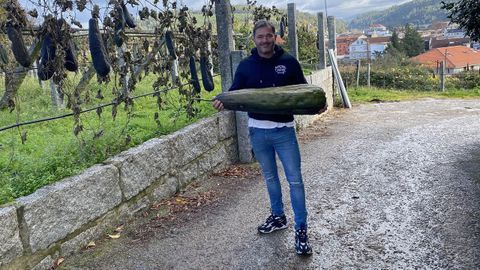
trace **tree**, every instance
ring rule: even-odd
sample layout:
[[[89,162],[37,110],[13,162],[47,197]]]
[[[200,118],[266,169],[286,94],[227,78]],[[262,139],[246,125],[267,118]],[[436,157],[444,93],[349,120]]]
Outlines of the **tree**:
[[[402,46],[401,41],[396,30],[394,30],[392,34],[391,41],[391,47],[394,48],[399,51],[402,51]]]
[[[447,3],[444,1],[442,1],[442,8],[449,12],[448,18],[450,18],[451,22],[459,24],[461,28],[465,30],[466,34],[473,40],[478,41],[480,40],[480,5],[478,0],[461,0],[454,3]]]
[[[317,42],[317,38],[316,31],[310,31],[304,26],[300,26],[297,32],[298,40],[299,60],[304,62],[308,61],[312,61],[317,62],[318,57]]]
[[[405,28],[405,36],[402,43],[403,50],[408,57],[412,57],[416,56],[420,54],[424,51],[424,42],[422,38],[418,32],[409,24],[407,24]]]

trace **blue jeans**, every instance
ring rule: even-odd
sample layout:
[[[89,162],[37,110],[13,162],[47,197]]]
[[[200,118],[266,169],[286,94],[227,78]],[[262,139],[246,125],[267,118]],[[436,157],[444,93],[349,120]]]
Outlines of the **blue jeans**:
[[[278,174],[275,152],[279,156],[285,171],[286,178],[289,184],[291,202],[295,217],[295,229],[307,228],[307,213],[305,199],[305,192],[301,172],[301,161],[299,149],[294,127],[287,127],[268,129],[255,128],[249,127],[250,139],[255,157],[260,163],[270,199],[272,214],[279,216],[284,214],[284,207],[282,199],[282,192]]]

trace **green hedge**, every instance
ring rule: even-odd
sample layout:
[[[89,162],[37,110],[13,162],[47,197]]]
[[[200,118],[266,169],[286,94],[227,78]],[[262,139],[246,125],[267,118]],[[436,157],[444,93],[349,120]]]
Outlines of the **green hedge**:
[[[440,76],[434,75],[433,70],[418,66],[403,66],[388,68],[376,68],[373,65],[371,72],[371,86],[376,87],[390,89],[403,89],[423,91],[435,91],[439,90],[440,84]],[[474,89],[480,87],[480,75],[479,71],[470,71],[446,77],[446,89]],[[347,87],[352,87],[356,86],[356,74],[355,70],[350,69],[348,70],[342,70],[342,77]],[[359,83],[362,86],[367,85],[367,74],[366,69],[361,69]]]

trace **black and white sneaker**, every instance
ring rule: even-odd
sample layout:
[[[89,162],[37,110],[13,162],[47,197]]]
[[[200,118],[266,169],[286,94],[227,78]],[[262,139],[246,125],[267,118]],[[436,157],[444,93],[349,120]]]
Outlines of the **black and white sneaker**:
[[[265,222],[265,223],[258,227],[258,232],[263,234],[267,234],[277,230],[281,230],[287,228],[287,220],[285,215],[280,216],[276,216],[272,214],[272,215],[269,216]]]
[[[307,233],[307,229],[300,229],[295,231],[295,245],[296,253],[299,255],[311,255],[312,253],[312,249],[309,244]]]

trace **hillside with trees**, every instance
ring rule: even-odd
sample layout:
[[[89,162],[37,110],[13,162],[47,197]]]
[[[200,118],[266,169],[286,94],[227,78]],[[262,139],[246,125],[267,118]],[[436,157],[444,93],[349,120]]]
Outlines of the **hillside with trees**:
[[[403,26],[408,23],[415,25],[419,25],[430,24],[436,21],[447,21],[447,11],[441,8],[442,5],[440,0],[413,0],[413,1],[400,5],[393,6],[385,10],[368,12],[360,15],[355,18],[349,23],[348,28],[353,29],[363,29],[372,24],[378,23],[390,27]],[[458,2],[455,0],[445,0],[445,2]]]

